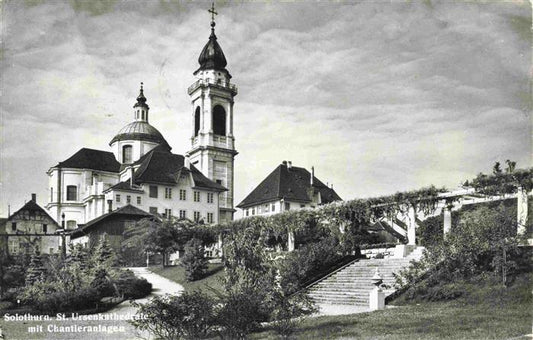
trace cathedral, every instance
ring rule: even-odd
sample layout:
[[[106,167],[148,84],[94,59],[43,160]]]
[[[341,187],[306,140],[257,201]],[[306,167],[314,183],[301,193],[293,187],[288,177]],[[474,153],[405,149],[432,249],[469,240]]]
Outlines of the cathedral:
[[[81,230],[87,225],[94,225],[94,220],[128,206],[155,215],[166,217],[186,218],[208,224],[215,224],[234,220],[234,158],[237,154],[233,128],[233,105],[237,90],[236,86],[230,82],[231,76],[226,67],[227,61],[215,35],[215,23],[212,19],[210,36],[198,59],[199,67],[194,73],[197,79],[187,90],[192,103],[191,122],[191,148],[184,155],[171,153],[171,147],[160,132],[148,122],[151,112],[142,82],[139,94],[133,106],[132,121],[121,129],[109,142],[110,151],[83,148],[67,159],[50,168],[47,173],[49,178],[49,202],[46,206],[48,213],[68,230]]]

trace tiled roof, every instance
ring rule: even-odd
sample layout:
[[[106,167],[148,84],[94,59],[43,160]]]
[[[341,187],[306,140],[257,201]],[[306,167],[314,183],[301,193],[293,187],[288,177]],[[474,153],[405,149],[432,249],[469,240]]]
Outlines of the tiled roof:
[[[135,185],[131,185],[129,179],[128,181],[120,182],[115,185],[111,187],[104,191],[109,191],[114,189],[117,190],[121,190],[138,192],[142,192],[143,190],[139,187]]]
[[[100,216],[88,222],[81,228],[75,230],[71,232],[71,237],[72,239],[80,237],[86,234],[96,227],[99,223],[108,218],[114,216],[133,216],[139,219],[149,217],[153,217],[153,215],[129,204],[125,206],[113,211]]]
[[[44,215],[46,216],[57,225],[57,223],[46,211],[46,210],[41,207],[35,202],[33,200],[29,200],[25,205],[15,212],[10,216],[9,216],[8,220],[23,211],[35,212],[39,212]]]
[[[82,148],[72,156],[66,160],[57,164],[56,167],[63,168],[91,169],[112,172],[119,172],[120,164],[116,160],[113,153],[104,151],[85,148]]]
[[[311,202],[310,191],[316,192],[320,192],[321,198],[323,204],[335,201],[342,200],[333,189],[328,187],[315,177],[313,177],[313,186],[311,187],[310,181],[311,173],[304,168],[291,166],[289,169],[285,164],[281,164],[273,171],[236,207],[242,208],[266,202],[281,199],[291,200],[305,202]]]
[[[177,184],[181,174],[185,172],[192,172],[195,187],[221,191],[228,190],[221,185],[207,178],[197,169],[192,164],[190,170],[184,167],[184,156],[171,153],[161,149],[154,149],[140,159],[142,159],[139,167],[134,174],[134,179],[136,184],[145,183]]]

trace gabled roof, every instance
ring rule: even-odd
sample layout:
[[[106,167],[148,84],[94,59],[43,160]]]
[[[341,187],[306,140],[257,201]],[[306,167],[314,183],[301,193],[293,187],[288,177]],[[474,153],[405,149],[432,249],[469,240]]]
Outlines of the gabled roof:
[[[52,222],[59,226],[55,220],[46,212],[46,210],[41,207],[35,202],[33,200],[29,200],[25,205],[8,217],[8,221],[9,220],[18,214],[23,211],[29,211],[30,213],[39,212],[44,215],[48,217]]]
[[[139,187],[135,185],[131,185],[129,179],[128,181],[120,182],[113,186],[103,191],[106,192],[112,190],[122,190],[127,191],[142,192],[143,190]]]
[[[85,235],[97,226],[98,224],[107,219],[114,216],[126,216],[133,217],[139,219],[153,217],[153,215],[138,208],[129,204],[125,206],[113,211],[100,216],[88,222],[81,228],[75,230],[71,232],[71,238],[76,238]]]
[[[309,194],[319,192],[321,196],[321,201],[323,204],[332,202],[342,200],[333,189],[328,187],[315,177],[313,177],[313,186],[310,182],[311,174],[304,168],[291,166],[290,168],[284,164],[280,164],[277,168],[268,175],[237,207],[242,208],[270,201],[281,199],[291,200],[305,202],[310,202],[312,198]]]
[[[184,156],[170,153],[170,152],[160,148],[156,148],[145,155],[140,159],[140,165],[134,175],[134,180],[135,184],[146,183],[177,184],[181,175],[185,173],[192,173],[193,182],[195,187],[213,190],[222,191],[228,190],[225,187],[207,178],[197,169],[192,164],[189,169],[184,166]]]
[[[115,158],[113,153],[94,149],[82,148],[72,156],[66,160],[58,163],[55,167],[62,168],[67,168],[88,169],[112,172],[118,172],[120,168],[120,163]]]

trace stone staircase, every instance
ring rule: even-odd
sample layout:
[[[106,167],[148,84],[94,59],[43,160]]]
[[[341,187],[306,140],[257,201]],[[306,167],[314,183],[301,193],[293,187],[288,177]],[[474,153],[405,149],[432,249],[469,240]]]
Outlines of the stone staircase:
[[[363,306],[369,306],[369,293],[374,287],[371,280],[375,273],[377,268],[383,280],[385,296],[392,294],[395,290],[394,287],[395,279],[392,273],[397,273],[403,268],[409,265],[409,261],[418,259],[422,256],[423,247],[416,247],[408,256],[401,258],[371,259],[365,259],[357,260],[313,284],[307,288],[309,297],[318,304],[352,305]]]

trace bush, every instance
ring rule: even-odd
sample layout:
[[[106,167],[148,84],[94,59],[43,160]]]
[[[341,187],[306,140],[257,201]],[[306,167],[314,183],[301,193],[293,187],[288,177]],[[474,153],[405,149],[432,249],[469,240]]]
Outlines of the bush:
[[[207,268],[207,260],[204,254],[204,247],[202,243],[199,239],[194,238],[187,242],[185,249],[185,253],[183,258],[182,263],[185,269],[186,277],[188,281],[194,281],[200,279],[205,276]]]
[[[90,287],[96,290],[99,297],[112,296],[116,293],[111,281],[110,280],[105,269],[98,269],[93,280],[90,285]]]
[[[327,237],[318,242],[306,245],[288,254],[286,258],[281,261],[280,265],[281,286],[285,292],[289,294],[297,291],[307,279],[329,267],[334,264],[343,257],[339,252],[338,243],[337,239],[333,237]]]
[[[138,308],[138,314],[147,316],[144,318],[130,322],[137,328],[141,330],[146,330],[160,338],[165,339],[196,339],[203,338],[208,335],[214,324],[214,300],[207,295],[201,292],[196,291],[194,292],[184,292],[178,296],[174,296],[156,297],[146,304],[133,304]]]
[[[72,292],[56,292],[42,297],[34,301],[33,307],[46,314],[54,314],[60,312],[77,311],[85,309],[93,309],[99,301],[99,297],[95,288],[87,288]]]
[[[442,241],[429,248],[420,261],[411,264],[409,268],[400,272],[397,280],[400,287],[410,287],[405,297],[417,295],[429,300],[446,300],[461,296],[462,292],[455,289],[453,285],[445,286],[457,282],[468,281],[480,275],[490,275],[500,278],[501,284],[506,285],[508,277],[516,275],[523,266],[521,261],[516,261],[521,257],[518,245],[520,240],[515,237],[516,231],[516,213],[510,212],[503,204],[494,209],[484,206],[465,212],[459,217],[459,221]]]
[[[142,298],[150,294],[152,290],[152,284],[145,279],[136,277],[131,271],[126,270],[119,273],[117,278],[112,281],[118,292],[122,296],[127,299],[137,299]]]

